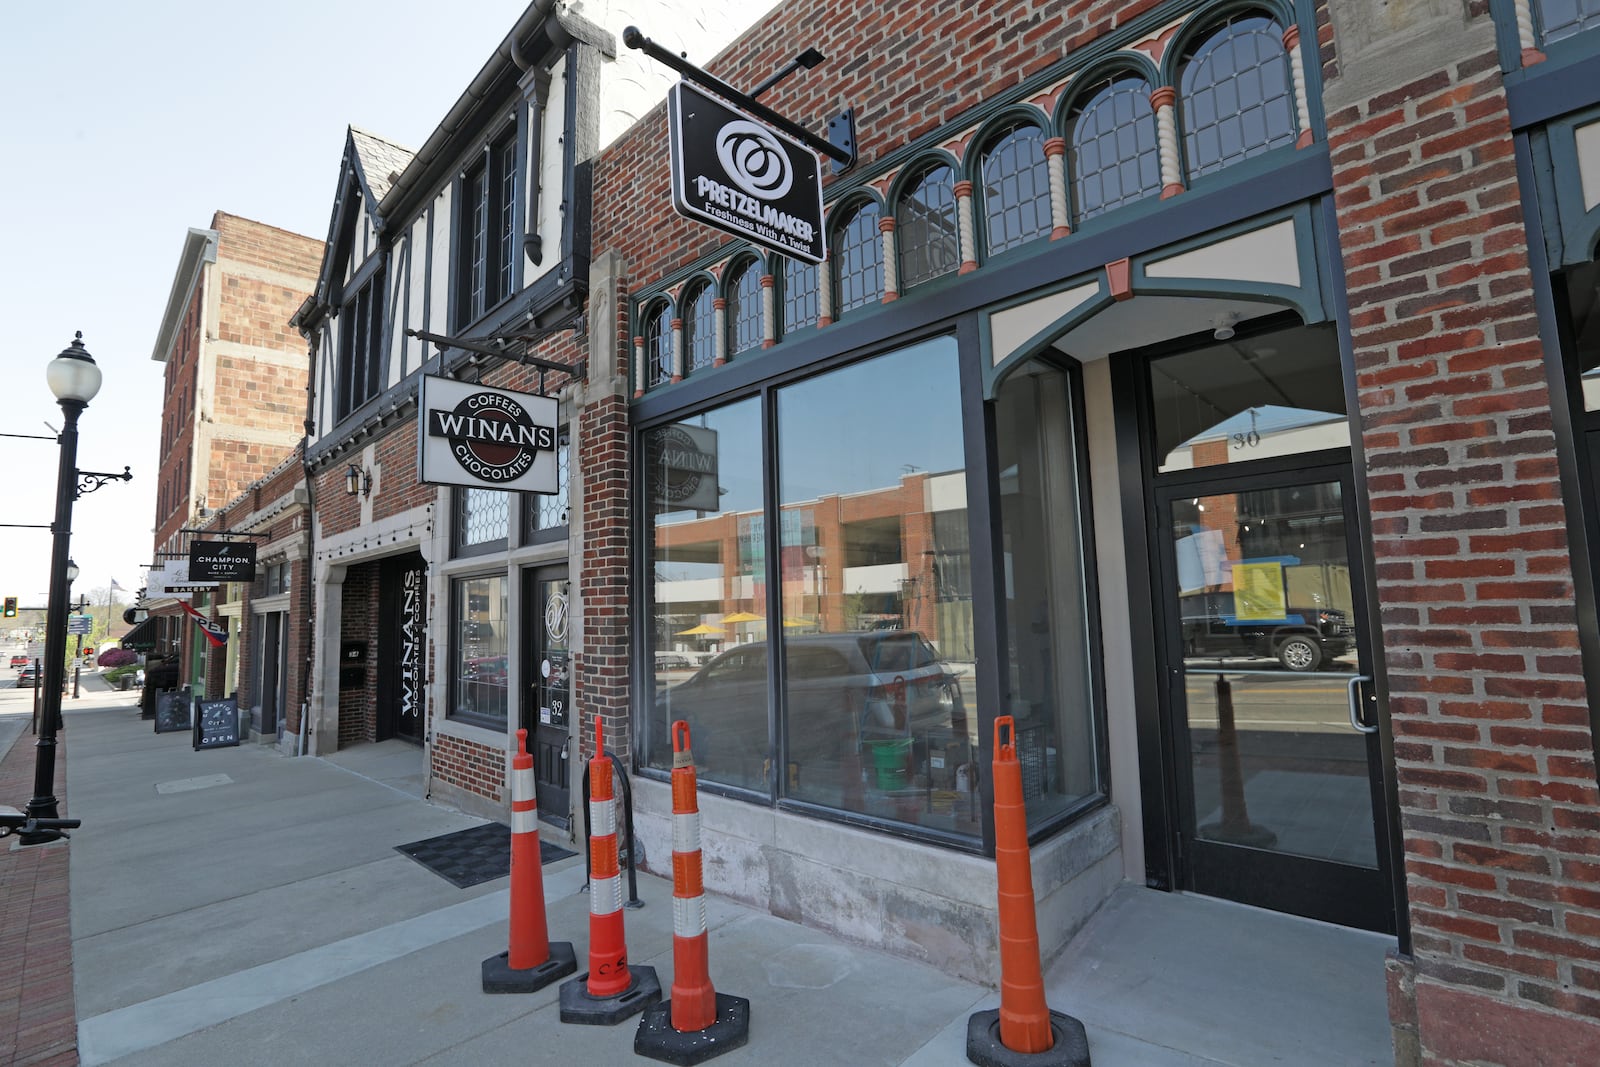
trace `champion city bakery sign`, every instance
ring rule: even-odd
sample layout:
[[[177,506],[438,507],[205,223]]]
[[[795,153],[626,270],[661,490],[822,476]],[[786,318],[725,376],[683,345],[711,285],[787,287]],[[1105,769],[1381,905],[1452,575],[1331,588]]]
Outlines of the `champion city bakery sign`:
[[[673,205],[679,213],[797,259],[820,263],[825,260],[821,174],[817,155],[795,139],[764,124],[688,82],[679,82],[669,90]]]
[[[515,392],[433,376],[423,376],[419,403],[423,416],[423,431],[419,436],[419,480],[425,483],[544,493],[558,492],[557,445],[558,404],[554,398]]]

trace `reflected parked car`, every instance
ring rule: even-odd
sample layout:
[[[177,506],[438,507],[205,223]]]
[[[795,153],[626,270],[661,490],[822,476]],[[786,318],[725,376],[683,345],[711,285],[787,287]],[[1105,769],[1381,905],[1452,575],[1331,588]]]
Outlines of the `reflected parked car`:
[[[1230,592],[1213,592],[1180,597],[1180,609],[1184,656],[1199,658],[1246,658],[1275,659],[1286,669],[1297,672],[1310,672],[1355,648],[1355,631],[1346,612],[1339,609],[1289,606],[1281,620],[1247,620],[1236,617],[1234,595]]]
[[[10,669],[18,669],[29,665],[29,658],[25,655],[12,655],[10,659]]]
[[[958,676],[918,631],[887,630],[797,635],[784,637],[785,699],[791,747],[817,751],[854,749],[863,740],[915,736],[936,728],[966,730],[964,703]],[[766,643],[743,644],[717,655],[681,684],[665,689],[658,695],[659,721],[688,720],[697,750],[733,766],[758,767],[768,752],[768,661]]]
[[[16,683],[16,688],[36,688],[39,684],[38,673],[35,666],[30,663],[20,670]],[[67,691],[68,685],[66,676],[64,674],[62,688],[63,692]]]

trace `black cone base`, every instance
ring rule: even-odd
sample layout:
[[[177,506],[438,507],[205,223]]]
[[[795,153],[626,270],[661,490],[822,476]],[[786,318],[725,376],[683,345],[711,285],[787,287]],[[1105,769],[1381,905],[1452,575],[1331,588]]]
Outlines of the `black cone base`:
[[[969,1017],[967,1040],[967,1059],[980,1067],[1090,1067],[1089,1049],[1083,1025],[1076,1019],[1055,1011],[1050,1012],[1053,1045],[1051,1049],[1038,1053],[1016,1052],[1005,1047],[1000,1040],[999,1013],[999,1009],[975,1013]]]
[[[482,990],[487,994],[529,993],[543,988],[552,982],[576,971],[577,965],[572,942],[548,942],[549,955],[545,962],[528,969],[511,969],[508,964],[509,950],[482,962]]]
[[[587,990],[588,971],[578,975],[559,987],[560,1022],[593,1025],[613,1025],[660,1001],[662,992],[656,970],[650,966],[629,966],[631,982],[628,988],[616,996],[600,998],[591,996]]]
[[[671,1027],[671,1000],[663,1001],[647,1009],[641,1018],[634,1045],[635,1054],[686,1067],[700,1063],[746,1044],[749,1036],[749,1001],[744,998],[719,993],[715,996],[717,1017],[708,1027],[697,1031],[680,1032]]]

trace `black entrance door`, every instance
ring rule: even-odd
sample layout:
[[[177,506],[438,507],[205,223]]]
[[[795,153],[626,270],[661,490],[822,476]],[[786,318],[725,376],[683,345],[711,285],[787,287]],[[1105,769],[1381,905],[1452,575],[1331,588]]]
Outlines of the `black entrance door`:
[[[1347,462],[1259,473],[1231,467],[1158,480],[1154,495],[1164,643],[1165,697],[1175,781],[1179,868],[1185,889],[1356,927],[1393,932],[1394,918],[1382,823],[1381,759],[1375,730],[1359,554],[1355,549],[1352,482]]]
[[[422,555],[414,553],[384,561],[380,570],[380,619],[377,665],[377,738],[382,740],[393,737],[421,744],[424,736],[423,709],[423,645],[425,637],[426,567]]]
[[[530,751],[534,759],[538,811],[540,817],[564,828],[570,826],[569,757],[568,747],[572,673],[569,646],[569,585],[566,567],[541,567],[523,571],[523,661],[521,669],[523,698],[520,702],[520,725],[528,730]]]

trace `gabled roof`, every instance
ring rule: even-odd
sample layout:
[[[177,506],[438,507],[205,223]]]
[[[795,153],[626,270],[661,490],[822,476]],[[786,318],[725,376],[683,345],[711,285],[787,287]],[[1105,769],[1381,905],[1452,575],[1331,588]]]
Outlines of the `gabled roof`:
[[[354,126],[349,126],[349,141],[354,150],[357,169],[366,187],[372,209],[383,199],[414,156],[414,151]]]
[[[326,245],[315,297],[322,304],[335,298],[334,288],[344,257],[350,253],[350,241],[356,226],[355,201],[361,202],[375,228],[381,228],[382,220],[376,208],[415,155],[411,150],[354,126],[348,126]]]

